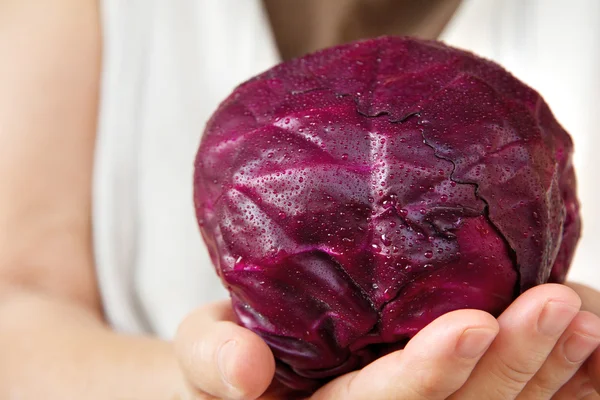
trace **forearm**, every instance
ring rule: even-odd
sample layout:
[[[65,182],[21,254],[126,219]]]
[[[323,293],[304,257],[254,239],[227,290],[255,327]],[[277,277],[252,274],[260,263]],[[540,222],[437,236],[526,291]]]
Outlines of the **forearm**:
[[[0,399],[17,398],[23,400],[46,399],[50,400],[77,399],[170,400],[190,398],[170,344],[153,338],[120,335],[111,331],[92,313],[82,308],[34,293],[14,290],[0,298]]]
[[[48,2],[31,0],[0,0],[0,196],[0,364],[0,399],[39,400],[103,399],[152,400],[184,399],[184,384],[169,343],[147,338],[117,335],[102,323],[100,298],[96,282],[91,238],[92,172],[101,71],[102,41],[98,0],[56,0]],[[2,283],[10,282],[32,290],[19,290]]]

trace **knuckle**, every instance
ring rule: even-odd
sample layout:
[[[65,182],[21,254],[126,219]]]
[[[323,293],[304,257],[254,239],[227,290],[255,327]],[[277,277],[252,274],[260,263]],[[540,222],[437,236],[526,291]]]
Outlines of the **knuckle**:
[[[539,371],[535,374],[527,385],[527,392],[534,393],[536,394],[530,398],[549,398],[563,385],[574,372],[573,366],[569,365],[565,362],[554,357],[552,360],[548,360],[546,365]]]
[[[495,374],[497,379],[506,384],[511,385],[515,384],[520,386],[527,383],[531,379],[532,375],[528,370],[519,368],[505,363],[499,363],[497,368],[491,371]]]
[[[550,394],[554,392],[557,388],[561,386],[563,380],[560,378],[560,373],[550,373],[548,370],[534,376],[530,382],[532,389],[534,389],[536,393],[546,394]]]
[[[489,371],[493,374],[495,379],[500,382],[502,386],[512,391],[518,391],[531,380],[538,369],[534,366],[538,364],[534,362],[520,363],[508,362],[499,357],[495,367]]]
[[[416,375],[409,386],[409,389],[414,398],[421,400],[425,400],[443,398],[451,392],[448,382],[448,371],[444,372],[436,369],[429,369],[431,370],[423,371]]]
[[[188,348],[186,352],[178,354],[179,367],[181,368],[186,376],[193,382],[202,382],[207,374],[206,355],[207,350],[202,342],[195,342],[192,346]]]
[[[545,399],[550,398],[555,393],[557,388],[555,386],[543,384],[539,382],[535,381],[531,381],[527,386],[526,390],[523,392],[528,395],[524,398],[530,399],[528,398],[535,399]],[[518,398],[521,399],[521,397]]]

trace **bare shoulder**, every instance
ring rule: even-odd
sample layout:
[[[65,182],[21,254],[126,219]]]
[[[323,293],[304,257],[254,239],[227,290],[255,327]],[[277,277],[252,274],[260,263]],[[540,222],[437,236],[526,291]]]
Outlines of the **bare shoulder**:
[[[0,279],[0,283],[8,283],[61,296],[95,308],[99,307],[91,245],[91,182],[101,62],[101,38],[98,0],[0,0]]]

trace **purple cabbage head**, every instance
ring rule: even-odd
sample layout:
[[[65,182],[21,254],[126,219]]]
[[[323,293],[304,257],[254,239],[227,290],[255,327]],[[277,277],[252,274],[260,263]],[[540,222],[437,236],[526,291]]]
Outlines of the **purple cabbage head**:
[[[311,390],[335,376],[361,367],[384,354],[403,347],[412,336],[438,316],[456,309],[476,308],[498,315],[518,294],[537,284],[564,281],[581,230],[572,159],[572,142],[539,94],[490,61],[436,42],[394,37],[384,37],[331,48],[279,65],[239,86],[220,106],[207,125],[195,163],[195,205],[200,228],[219,276],[229,291],[239,323],[260,335],[275,353],[278,379],[294,389]]]

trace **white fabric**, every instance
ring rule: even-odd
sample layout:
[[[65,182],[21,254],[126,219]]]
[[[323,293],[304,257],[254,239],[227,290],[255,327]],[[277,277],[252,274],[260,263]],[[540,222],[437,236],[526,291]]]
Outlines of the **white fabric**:
[[[162,336],[170,336],[187,312],[200,304],[224,296],[224,292],[213,270],[196,224],[192,200],[193,159],[205,124],[211,113],[236,85],[276,63],[278,59],[263,11],[258,0],[106,0],[103,4],[103,22],[105,35],[104,70],[95,173],[94,214],[95,243],[98,277],[108,318],[119,329],[132,332],[153,331]]]
[[[216,277],[197,229],[192,202],[193,159],[205,122],[221,100],[239,83],[276,63],[277,56],[266,18],[258,0],[103,0],[104,66],[94,185],[94,225],[97,272],[108,319],[117,329],[130,332],[154,332],[163,337],[170,337],[183,317],[198,305],[226,295]],[[543,94],[559,119],[575,137],[586,230],[572,274],[575,278],[600,287],[600,276],[593,264],[594,246],[600,239],[600,214],[593,207],[600,198],[594,174],[593,153],[600,145],[598,134],[600,93],[600,3],[594,0],[467,0],[442,36],[448,43],[471,50],[500,62]]]

